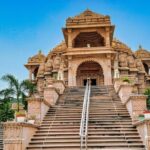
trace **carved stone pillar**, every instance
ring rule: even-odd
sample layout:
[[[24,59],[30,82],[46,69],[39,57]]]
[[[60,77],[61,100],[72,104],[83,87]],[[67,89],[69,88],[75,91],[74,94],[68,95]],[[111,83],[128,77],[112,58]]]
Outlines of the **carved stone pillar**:
[[[68,48],[72,48],[72,30],[70,29],[68,29]]]

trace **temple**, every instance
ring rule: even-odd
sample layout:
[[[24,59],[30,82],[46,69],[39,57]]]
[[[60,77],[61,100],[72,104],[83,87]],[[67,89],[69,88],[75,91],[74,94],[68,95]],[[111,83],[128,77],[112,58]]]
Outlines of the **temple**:
[[[62,30],[64,37],[64,41],[52,49],[46,57],[40,50],[37,55],[30,57],[25,65],[29,72],[29,78],[37,87],[37,92],[26,99],[28,104],[27,118],[35,117],[35,123],[23,122],[7,122],[3,124],[4,128],[4,150],[43,150],[47,149],[56,150],[100,150],[150,150],[150,112],[147,108],[147,96],[143,94],[146,88],[150,87],[150,52],[144,49],[140,45],[138,50],[134,51],[125,44],[114,37],[115,26],[113,25],[109,16],[98,14],[88,9],[82,13],[74,17],[69,17],[66,21],[66,26]]]
[[[82,13],[74,17],[69,17],[66,21],[66,26],[62,29],[64,37],[64,41],[50,51],[48,55],[46,56],[40,52],[36,55],[30,58],[25,66],[29,71],[31,80],[35,80],[38,86],[40,92],[42,92],[45,84],[48,84],[47,76],[51,77],[54,79],[63,80],[66,86],[81,86],[85,85],[87,77],[91,79],[91,85],[112,85],[114,78],[118,78],[121,76],[129,76],[136,79],[136,81],[139,81],[138,90],[141,94],[145,87],[149,85],[149,79],[150,57],[150,52],[146,51],[140,46],[136,52],[132,51],[127,45],[113,37],[115,27],[116,26],[112,25],[110,17],[95,13],[89,10],[87,10]]]

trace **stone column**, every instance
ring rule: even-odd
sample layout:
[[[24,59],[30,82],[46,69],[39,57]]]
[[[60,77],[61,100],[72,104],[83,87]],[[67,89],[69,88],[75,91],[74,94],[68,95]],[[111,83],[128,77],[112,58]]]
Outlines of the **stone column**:
[[[111,67],[111,55],[107,55],[107,58],[104,63],[106,64],[104,65],[103,63],[102,65],[104,73],[104,84],[107,85],[112,85],[112,80]]]
[[[76,63],[78,62],[74,62],[73,63],[72,58],[70,55],[69,59],[68,70],[68,86],[76,86],[76,72],[75,72],[77,68],[77,64]]]
[[[106,40],[106,47],[110,47],[110,28],[108,27],[106,27],[106,38],[105,36]]]
[[[72,30],[70,29],[68,29],[68,47],[69,49],[72,48]]]
[[[4,130],[3,129],[4,135],[3,134],[4,144],[4,150],[26,150],[26,148],[28,145],[32,137],[35,133],[38,127],[37,125],[34,125],[26,123],[7,122],[2,124],[4,125],[3,126]]]

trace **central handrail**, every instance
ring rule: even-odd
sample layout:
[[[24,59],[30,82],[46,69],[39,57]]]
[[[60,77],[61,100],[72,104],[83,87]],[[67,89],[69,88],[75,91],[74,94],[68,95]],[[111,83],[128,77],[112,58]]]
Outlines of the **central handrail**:
[[[80,138],[80,150],[82,150],[85,146],[86,150],[87,150],[87,146],[88,134],[88,128],[89,116],[89,112],[90,98],[91,88],[90,81],[88,78],[87,81],[85,91],[83,104],[82,113],[81,121],[80,126],[80,134],[79,132]]]

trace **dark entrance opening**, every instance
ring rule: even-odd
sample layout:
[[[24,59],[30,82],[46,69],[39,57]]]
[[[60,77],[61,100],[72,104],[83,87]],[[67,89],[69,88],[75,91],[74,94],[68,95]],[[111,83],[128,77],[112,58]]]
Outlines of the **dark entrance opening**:
[[[96,86],[97,84],[96,83],[96,79],[91,79],[91,86]]]
[[[83,82],[83,86],[86,86],[87,80],[88,79],[84,79]]]
[[[96,86],[97,84],[96,79],[90,79],[91,83],[91,86]],[[88,79],[84,79],[83,82],[83,86],[86,86],[87,80]]]

